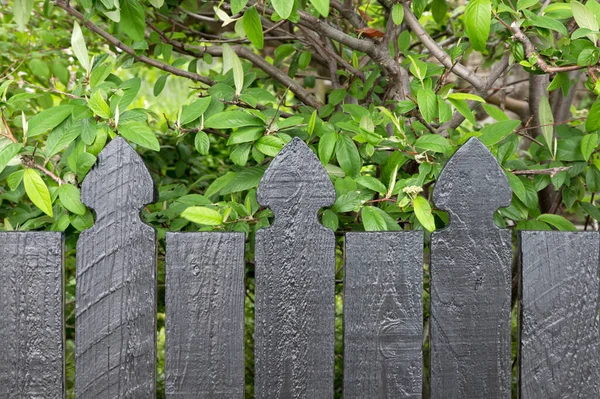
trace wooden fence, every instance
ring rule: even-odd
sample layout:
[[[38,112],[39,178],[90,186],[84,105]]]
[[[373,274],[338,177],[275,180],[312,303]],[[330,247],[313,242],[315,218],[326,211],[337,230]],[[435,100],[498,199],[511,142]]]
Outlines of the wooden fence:
[[[436,185],[433,197],[436,206],[449,212],[450,227],[432,234],[430,247],[431,297],[430,374],[431,398],[509,398],[511,394],[511,261],[513,254],[510,231],[494,226],[493,212],[511,203],[511,190],[503,172],[490,152],[473,137],[449,160]],[[274,159],[259,185],[258,202],[274,211],[274,225],[257,233],[255,247],[255,393],[257,398],[333,398],[334,358],[334,294],[335,234],[318,223],[317,211],[334,203],[335,191],[325,170],[305,143],[295,138]],[[156,200],[153,182],[140,157],[119,136],[110,142],[82,185],[82,201],[97,212],[95,226],[81,234],[77,245],[76,326],[76,396],[83,399],[148,398],[155,397],[156,321],[156,232],[138,218],[142,207]],[[423,235],[420,231],[347,233],[345,241],[344,308],[344,399],[418,398],[422,395],[423,361]],[[521,256],[519,364],[520,398],[598,398],[598,274],[600,238],[597,232],[567,232],[521,231],[517,253]],[[244,398],[244,233],[167,233],[166,280],[166,394],[168,398]],[[63,244],[61,234],[49,232],[0,232],[0,398],[60,398],[64,396]]]

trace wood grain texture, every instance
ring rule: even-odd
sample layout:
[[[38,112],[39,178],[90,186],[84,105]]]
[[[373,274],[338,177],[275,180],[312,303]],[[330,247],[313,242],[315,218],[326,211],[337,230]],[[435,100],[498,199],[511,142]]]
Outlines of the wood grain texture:
[[[313,152],[300,139],[295,138],[281,151],[268,168],[259,186],[257,197],[260,204],[271,208],[276,216],[271,228],[259,230],[256,235],[255,259],[255,394],[257,399],[286,398],[300,398],[329,399],[333,397],[334,355],[334,316],[335,240],[333,232],[320,225],[317,218],[317,211],[322,207],[332,205],[336,197],[333,186],[326,172]]]
[[[156,234],[154,229],[141,221],[139,215],[143,206],[155,201],[154,184],[142,160],[122,138],[116,136],[99,155],[98,162],[85,179],[82,186],[82,202],[96,211],[96,221],[94,227],[82,233],[77,244],[76,329],[76,397],[84,399],[128,398],[145,399],[155,397],[156,318]]]
[[[493,156],[482,143],[471,137],[457,152],[444,168],[435,187],[433,199],[437,207],[449,211],[450,221],[449,227],[431,235],[431,394],[432,399],[469,398],[509,398],[511,381],[510,322],[511,286],[511,233],[507,230],[500,229],[493,223],[493,214],[498,208],[508,206],[511,201],[511,190],[505,175]]]
[[[21,232],[0,233],[0,343],[0,398],[62,398],[64,385],[63,300],[63,245],[61,233]]]
[[[345,245],[344,308],[344,399],[383,399],[422,398],[422,380],[423,303],[422,298],[423,276],[423,235],[421,231],[401,232],[347,233]]]
[[[585,398],[598,398],[598,342],[598,293],[599,287],[598,274],[600,237],[597,232],[582,232],[524,231],[519,234],[522,265],[520,354],[520,397],[524,399]]]
[[[209,399],[244,399],[244,301],[245,293],[244,280],[245,276],[244,245],[245,238],[243,233],[203,233],[167,233],[166,278],[166,324],[165,389],[167,398],[188,399],[204,398]]]

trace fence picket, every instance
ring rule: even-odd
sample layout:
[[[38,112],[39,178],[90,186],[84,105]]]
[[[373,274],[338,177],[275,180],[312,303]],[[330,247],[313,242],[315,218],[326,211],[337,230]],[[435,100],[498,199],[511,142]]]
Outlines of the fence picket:
[[[423,316],[422,290],[423,278],[423,235],[420,231],[406,232],[346,233],[346,240],[344,278],[344,399],[383,398],[421,398],[422,384],[422,350]]]
[[[143,206],[155,200],[154,184],[142,160],[122,138],[116,136],[99,155],[98,162],[85,179],[82,186],[82,201],[97,212],[95,225],[81,234],[77,246],[76,327],[76,396],[83,399],[130,398],[150,398],[155,396],[156,298],[156,231],[141,221],[139,215]]]
[[[456,153],[443,170],[435,187],[433,198],[437,207],[448,211],[450,216],[449,228],[432,234],[431,246],[431,398],[506,398],[510,397],[511,370],[510,343],[511,264],[511,234],[509,230],[500,229],[493,223],[493,214],[498,208],[508,206],[511,201],[511,190],[505,175],[493,156],[479,140],[471,138]]]
[[[47,232],[0,232],[0,343],[0,398],[63,398],[64,378],[63,315],[63,271],[62,267],[63,253],[62,234]]]
[[[519,234],[522,264],[520,358],[520,397],[524,399],[577,397],[582,398],[598,398],[598,368],[598,294],[599,236],[597,232],[578,232],[524,231]]]
[[[167,233],[166,281],[166,327],[165,390],[167,398],[190,399],[202,398],[219,399],[242,399],[244,395],[244,250],[244,233],[212,233],[203,232],[199,233]]]
[[[303,141],[295,137],[277,156],[266,171],[258,189],[257,198],[260,204],[271,208],[275,216],[274,224],[268,229],[259,230],[256,235],[255,255],[255,394],[257,399],[269,398],[333,398],[334,347],[334,316],[335,240],[333,232],[320,225],[317,218],[317,212],[321,207],[331,205],[336,197],[333,186],[325,170],[316,156]]]

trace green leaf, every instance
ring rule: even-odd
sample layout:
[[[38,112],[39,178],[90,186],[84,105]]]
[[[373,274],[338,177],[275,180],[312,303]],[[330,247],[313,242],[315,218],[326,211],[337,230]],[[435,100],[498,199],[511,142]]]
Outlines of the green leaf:
[[[243,144],[236,146],[231,152],[229,157],[235,164],[241,166],[245,166],[247,162],[250,153],[251,147],[251,143],[243,143]]]
[[[446,16],[448,9],[448,2],[445,0],[433,0],[430,6],[430,9],[432,13],[433,17],[436,22],[440,24],[443,23],[444,19]]]
[[[45,110],[31,118],[28,122],[28,126],[27,137],[34,137],[45,133],[47,130],[55,128],[69,116],[70,116],[73,108],[72,105],[60,105]]]
[[[420,89],[417,94],[417,101],[419,109],[422,115],[426,122],[432,123],[437,114],[437,101],[435,93],[430,89]]]
[[[250,41],[256,48],[261,49],[264,47],[264,40],[263,29],[259,14],[254,6],[253,6],[245,10],[242,21],[244,30],[246,32],[247,36]]]
[[[195,147],[198,152],[202,155],[207,155],[209,151],[210,143],[208,135],[204,132],[200,131],[196,133],[195,140]]]
[[[319,141],[318,148],[318,155],[320,160],[323,165],[327,165],[333,155],[334,150],[337,139],[337,134],[334,132],[328,132],[323,135]]]
[[[517,10],[520,10],[531,7],[537,4],[539,4],[539,0],[518,0],[517,3]]]
[[[85,41],[80,27],[78,23],[75,21],[71,38],[71,45],[74,53],[77,59],[89,75],[91,66],[89,57]]]
[[[258,139],[255,143],[255,147],[262,153],[268,156],[275,157],[283,147],[283,143],[281,139],[275,136],[270,135],[268,136],[263,136]]]
[[[155,151],[160,151],[160,145],[158,140],[149,126],[143,123],[135,121],[129,121],[119,126],[119,134],[132,142]]]
[[[571,7],[573,14],[575,20],[580,28],[586,28],[592,31],[597,32],[599,29],[599,25],[593,12],[589,9],[580,3],[576,1],[571,1]],[[596,34],[590,34],[586,36],[596,44],[598,35]]]
[[[211,116],[205,121],[204,125],[206,128],[225,129],[249,126],[264,126],[264,121],[255,116],[245,112],[236,110],[237,111],[227,111],[218,113]]]
[[[543,135],[544,138],[550,152],[554,157],[554,153],[552,150],[554,147],[554,125],[554,119],[551,107],[549,103],[548,99],[545,95],[540,99],[539,108],[539,118]]]
[[[227,146],[231,145],[250,142],[255,141],[263,135],[265,128],[262,126],[251,126],[237,129],[237,131],[231,133],[227,142]]]
[[[595,220],[600,221],[600,211],[597,206],[594,205],[586,202],[581,202],[582,207],[584,208],[585,212],[594,218]]]
[[[475,101],[483,103],[485,103],[485,100],[481,97],[477,95],[469,93],[452,93],[447,96],[447,98],[451,99],[460,100],[468,100]]]
[[[200,117],[208,108],[211,101],[211,97],[207,96],[198,99],[183,109],[180,118],[180,124],[185,125],[194,121]]]
[[[96,90],[92,96],[88,99],[88,105],[95,115],[97,115],[104,119],[109,119],[111,115],[111,111],[110,107],[104,99],[100,90]]]
[[[220,194],[223,195],[244,191],[253,188],[257,187],[265,171],[266,167],[258,166],[257,167],[247,168],[239,172],[233,174],[234,176],[220,189]],[[207,197],[209,191],[207,189]]]
[[[38,172],[33,169],[28,168],[24,170],[23,178],[24,186],[28,197],[33,203],[35,205],[46,214],[51,217],[53,217],[52,202],[48,188],[43,180],[38,173]]]
[[[324,17],[328,17],[329,12],[330,2],[329,0],[310,0],[311,3],[318,12]]]
[[[593,133],[583,136],[581,142],[581,151],[585,160],[588,161],[590,157],[597,147],[598,141],[598,133]]]
[[[490,33],[491,17],[491,4],[490,0],[470,0],[465,9],[465,19],[466,33],[474,49],[480,51],[484,50]]]
[[[24,31],[29,21],[32,12],[34,0],[14,0],[13,7],[14,20],[17,26],[20,31]]]
[[[402,22],[404,18],[404,10],[401,3],[395,3],[392,9],[392,16],[393,20],[396,25],[400,25]]]
[[[248,0],[231,0],[231,11],[232,15],[238,14],[246,5],[248,2]]]
[[[206,207],[196,206],[186,208],[181,214],[181,218],[182,217],[194,223],[205,225],[209,225],[214,226],[223,224],[223,217],[215,210]]]
[[[562,231],[577,231],[576,227],[569,221],[563,217],[558,215],[552,214],[543,214],[539,216],[536,219],[542,221],[551,225]]]
[[[482,104],[483,107],[490,117],[491,117],[497,121],[503,121],[510,120],[510,119],[502,110],[495,106],[488,104]]]
[[[228,44],[223,44],[223,74],[227,73],[231,68],[233,71],[234,82],[236,89],[236,95],[239,96],[243,88],[244,78],[244,74],[242,65],[240,60],[236,53],[234,52]]]
[[[91,87],[93,88],[104,81],[110,74],[112,72],[113,64],[112,60],[110,61],[101,63],[94,68],[91,73],[89,82]]]
[[[33,58],[28,62],[28,66],[35,76],[42,80],[47,80],[50,76],[50,70],[47,63],[38,58]]]
[[[294,5],[294,1],[286,0],[271,0],[271,4],[279,16],[283,19],[287,19],[290,15],[292,11]]]
[[[482,134],[479,138],[482,143],[487,146],[493,145],[501,141],[508,135],[513,132],[520,123],[520,121],[516,120],[510,120],[506,121],[502,121],[487,125],[483,127],[480,132]]]
[[[360,176],[356,179],[356,183],[378,193],[387,193],[387,188],[381,181],[376,178],[369,176]]]
[[[424,134],[417,139],[415,143],[415,147],[422,150],[429,150],[435,152],[443,153],[452,147],[451,146],[447,139],[439,135],[433,134]]]
[[[63,184],[58,188],[58,193],[61,203],[65,208],[74,213],[80,215],[84,215],[86,212],[86,207],[82,203],[80,199],[80,190],[76,187],[70,184]]]
[[[449,98],[448,97],[448,101],[456,108],[458,112],[462,115],[470,122],[474,125],[477,123],[474,115],[467,102],[463,100],[457,100]]]
[[[593,104],[589,111],[585,126],[587,132],[592,132],[600,129],[600,97],[598,97]]]
[[[22,144],[18,143],[11,143],[6,146],[0,150],[0,174],[12,159],[19,153],[22,148]]]
[[[415,215],[423,227],[432,233],[435,229],[435,223],[433,215],[431,209],[430,205],[426,199],[421,196],[417,196],[414,200],[414,209]]]
[[[568,32],[565,26],[562,22],[556,20],[545,16],[540,16],[528,10],[523,10],[525,17],[525,21],[524,25],[530,25],[547,29],[553,30],[561,34],[566,37],[568,36]]]
[[[385,221],[382,216],[378,213],[370,206],[362,207],[361,215],[363,224],[365,231],[383,231],[387,230],[387,226]]]
[[[327,209],[323,212],[322,219],[322,223],[325,227],[330,229],[334,231],[336,231],[339,223],[337,215],[332,211],[328,209]]]
[[[130,38],[137,42],[144,41],[145,37],[144,36],[146,26],[143,7],[138,0],[120,0],[120,11],[121,19],[119,26]]]
[[[336,142],[336,157],[341,168],[348,176],[354,177],[360,172],[361,164],[360,156],[355,144],[349,137],[343,134],[340,134]]]
[[[527,203],[527,192],[523,183],[520,178],[509,172],[507,172],[506,175],[512,190],[517,197],[524,203]]]
[[[166,84],[167,78],[171,75],[167,74],[162,74],[156,81],[154,85],[153,91],[153,95],[156,97],[160,95],[160,94],[163,90]]]

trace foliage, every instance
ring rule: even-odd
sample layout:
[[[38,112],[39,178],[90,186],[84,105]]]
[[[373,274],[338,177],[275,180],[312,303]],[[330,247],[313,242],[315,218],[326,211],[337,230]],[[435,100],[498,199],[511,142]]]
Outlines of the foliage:
[[[92,213],[80,202],[80,185],[108,141],[119,133],[138,149],[152,173],[160,193],[159,202],[147,207],[142,218],[158,229],[162,254],[165,231],[243,231],[251,244],[257,229],[269,225],[273,214],[256,202],[256,188],[268,163],[291,138],[298,136],[313,148],[334,182],[338,200],[320,213],[323,224],[339,233],[340,257],[343,231],[442,229],[448,222],[446,213],[429,202],[433,186],[445,162],[468,137],[477,136],[491,150],[505,170],[514,193],[512,205],[495,213],[496,224],[513,229],[571,230],[596,226],[600,216],[594,197],[600,186],[598,135],[600,128],[600,85],[598,81],[600,5],[596,2],[515,0],[482,0],[462,1],[414,0],[410,4],[391,0],[279,0],[261,1],[97,0],[51,1],[16,0],[0,5],[0,112],[0,229],[65,231],[71,256],[78,233],[94,224]],[[252,245],[248,245],[247,346],[251,348],[253,285]],[[72,309],[74,298],[74,262],[68,257],[67,299]],[[73,337],[74,314],[68,311],[68,339]],[[251,350],[246,365],[252,371]]]

